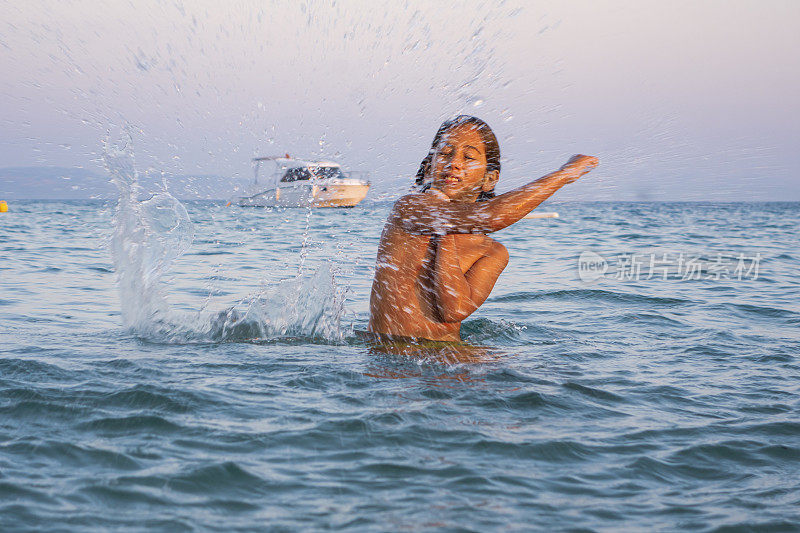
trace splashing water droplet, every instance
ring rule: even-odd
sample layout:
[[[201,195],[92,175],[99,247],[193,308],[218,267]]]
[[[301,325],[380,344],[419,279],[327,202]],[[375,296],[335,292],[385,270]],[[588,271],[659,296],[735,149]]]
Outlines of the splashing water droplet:
[[[106,168],[119,191],[111,248],[120,294],[123,325],[137,335],[162,342],[253,341],[291,336],[321,339],[331,342],[341,342],[349,332],[341,324],[348,287],[336,284],[336,271],[329,265],[310,272],[303,268],[309,242],[310,204],[308,210],[299,270],[295,278],[283,281],[219,313],[205,312],[208,299],[200,307],[200,312],[181,313],[170,307],[162,280],[172,265],[191,247],[194,237],[194,227],[183,204],[166,191],[157,192],[142,200],[143,190],[134,162],[133,144],[128,131],[120,143],[105,142],[103,158]]]

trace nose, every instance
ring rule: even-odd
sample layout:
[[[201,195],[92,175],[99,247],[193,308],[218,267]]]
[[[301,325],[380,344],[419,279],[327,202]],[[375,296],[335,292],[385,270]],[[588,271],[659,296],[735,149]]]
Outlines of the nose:
[[[455,155],[453,155],[447,159],[445,166],[447,170],[454,170],[458,171],[462,170],[463,166],[463,162],[461,158]]]

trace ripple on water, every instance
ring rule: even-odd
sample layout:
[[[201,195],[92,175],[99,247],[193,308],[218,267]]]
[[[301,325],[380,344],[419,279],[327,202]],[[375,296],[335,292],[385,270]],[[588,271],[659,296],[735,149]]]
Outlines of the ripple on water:
[[[627,399],[619,395],[597,388],[588,386],[573,382],[568,381],[563,384],[564,388],[578,392],[594,399],[614,404],[623,403],[630,403]]]
[[[9,502],[20,501],[29,501],[41,505],[52,506],[57,505],[57,500],[48,494],[46,490],[35,490],[30,483],[15,483],[11,481],[0,481],[0,495],[2,495],[2,501],[0,501],[0,511],[3,511],[3,516],[5,516],[5,511],[10,507]]]
[[[107,436],[148,433],[162,435],[167,435],[183,431],[184,427],[165,418],[155,415],[128,415],[130,416],[108,417],[100,417],[86,422],[82,422],[77,425],[77,429],[92,431]]]
[[[737,472],[730,472],[716,465],[707,466],[672,462],[667,460],[659,460],[652,457],[639,457],[628,465],[623,471],[624,475],[629,478],[656,481],[667,484],[679,483],[685,481],[737,481],[747,476]]]
[[[97,407],[112,407],[132,409],[144,409],[175,413],[186,413],[204,406],[208,406],[208,398],[201,398],[191,392],[165,388],[149,385],[137,385],[131,388],[107,394],[98,395],[93,403],[97,403]]]
[[[70,372],[54,364],[36,360],[11,358],[9,359],[0,359],[0,378],[6,379],[15,379],[26,382],[33,378],[60,381],[68,380],[73,376]],[[19,353],[21,352],[26,353],[38,352],[44,355],[58,355],[58,351],[45,349],[37,347],[28,347],[15,350]]]
[[[797,321],[800,317],[800,313],[791,310],[774,307],[753,305],[751,304],[725,304],[724,307],[745,318],[764,318],[769,319],[778,318]]]
[[[464,341],[477,344],[484,343],[490,343],[497,345],[511,344],[519,341],[526,327],[511,322],[501,321],[497,321],[486,318],[478,318],[462,322],[461,335]]]
[[[232,460],[198,467],[170,477],[166,480],[167,486],[173,491],[210,497],[222,494],[229,498],[236,497],[247,499],[255,499],[259,496],[263,496],[271,492],[270,482],[248,471]]]
[[[480,401],[481,406],[488,409],[517,410],[527,412],[533,412],[540,409],[549,408],[560,410],[567,410],[566,406],[554,397],[547,397],[542,393],[535,391],[520,391],[507,396],[503,395],[493,395],[484,397]]]
[[[764,466],[769,463],[758,452],[762,444],[756,441],[740,441],[724,441],[712,443],[704,443],[687,447],[675,452],[669,456],[670,461],[677,463],[712,466],[731,469]]]
[[[623,304],[640,304],[645,305],[649,308],[670,308],[684,306],[695,302],[693,300],[682,298],[651,296],[643,294],[599,289],[571,289],[563,290],[533,292],[527,291],[517,292],[492,298],[494,302],[516,302],[545,300],[560,301],[599,302],[603,302]]]
[[[47,422],[71,422],[75,420],[84,418],[90,414],[91,410],[83,407],[52,400],[46,397],[30,391],[25,391],[33,396],[38,396],[38,399],[30,399],[18,401],[0,407],[0,413],[8,420],[14,420],[18,423],[23,424],[38,425]]]
[[[78,489],[79,496],[90,501],[95,505],[122,506],[128,510],[137,509],[145,510],[149,508],[158,509],[163,509],[168,506],[180,504],[177,502],[164,496],[164,492],[159,490],[157,494],[140,490],[131,489],[115,486],[116,480],[110,483],[106,482],[99,484],[88,484]]]
[[[469,444],[472,451],[482,454],[488,454],[500,458],[524,458],[531,461],[566,465],[566,464],[591,460],[599,455],[595,449],[576,441],[551,439],[537,442],[525,441],[516,442],[502,441],[494,439],[482,439],[477,442]]]
[[[141,468],[141,464],[128,455],[115,450],[105,449],[55,440],[16,442],[3,447],[4,452],[18,456],[23,459],[35,457],[37,461],[47,458],[57,464],[68,465],[75,467],[99,467],[117,470],[137,470]]]

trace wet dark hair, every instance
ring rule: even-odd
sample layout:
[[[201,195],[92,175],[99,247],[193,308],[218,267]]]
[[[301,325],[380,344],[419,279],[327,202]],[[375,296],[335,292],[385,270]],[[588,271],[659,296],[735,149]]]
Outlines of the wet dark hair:
[[[439,127],[427,156],[424,158],[416,175],[416,185],[424,191],[430,188],[430,184],[425,184],[425,177],[429,171],[436,148],[444,134],[457,127],[465,125],[471,125],[478,131],[484,144],[485,153],[487,162],[486,173],[497,170],[498,174],[501,168],[499,144],[495,135],[487,123],[477,117],[466,115],[460,115],[445,122]],[[484,201],[492,198],[496,195],[493,190],[488,192],[480,191],[477,201]]]

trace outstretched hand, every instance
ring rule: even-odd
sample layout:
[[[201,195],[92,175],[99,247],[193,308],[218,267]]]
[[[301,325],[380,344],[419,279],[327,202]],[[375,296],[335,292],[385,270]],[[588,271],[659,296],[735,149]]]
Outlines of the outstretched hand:
[[[598,166],[599,162],[597,157],[578,154],[573,156],[566,164],[562,166],[560,170],[565,172],[565,179],[564,184],[572,183],[582,176]]]

